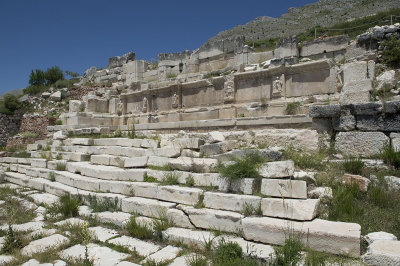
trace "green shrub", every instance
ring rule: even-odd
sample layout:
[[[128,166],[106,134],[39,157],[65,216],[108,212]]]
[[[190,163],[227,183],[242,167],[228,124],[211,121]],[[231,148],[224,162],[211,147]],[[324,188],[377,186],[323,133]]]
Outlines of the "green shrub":
[[[56,170],[59,171],[66,171],[66,163],[64,162],[57,162],[56,165]]]
[[[153,237],[153,231],[151,227],[149,225],[145,224],[140,224],[136,222],[136,218],[133,214],[130,218],[129,222],[126,225],[126,229],[129,234],[130,235],[137,238],[142,239],[152,239]]]
[[[158,219],[153,219],[153,226],[154,236],[156,240],[161,241],[163,238],[162,231],[164,231],[168,229],[169,228],[174,226],[174,222],[167,216],[166,211],[165,209],[160,209],[158,213]]]
[[[246,202],[245,202],[243,206],[243,208],[241,212],[244,216],[258,215],[262,215],[261,203],[256,206],[253,205],[253,204]]]
[[[343,168],[345,171],[346,172],[351,174],[360,175],[362,174],[362,169],[364,168],[364,164],[361,159],[357,158],[349,158],[351,159],[346,159],[343,163]]]
[[[331,202],[331,208],[329,212],[329,219],[333,220],[342,219],[345,217],[346,220],[353,220],[357,217],[363,215],[363,208],[358,204],[356,199],[361,197],[361,192],[357,184],[349,185],[343,185],[337,184],[334,189],[334,193],[333,198]]]
[[[196,254],[193,255],[188,257],[187,258],[185,261],[187,265],[192,266],[208,266],[208,261],[206,257]]]
[[[300,102],[293,102],[291,103],[287,103],[286,110],[285,108],[285,113],[288,115],[293,115],[297,114],[300,108],[301,104]]]
[[[113,200],[106,198],[102,199],[101,201],[97,200],[96,196],[89,195],[89,208],[94,212],[103,212],[107,211],[114,212],[119,211],[118,202],[118,198],[116,198]]]
[[[195,181],[192,175],[190,175],[186,178],[185,182],[186,186],[191,187],[195,186]]]
[[[307,253],[305,261],[305,266],[323,266],[327,265],[326,261],[327,257],[327,255],[323,253],[319,252],[317,252],[311,249],[307,249]]]
[[[382,62],[391,67],[396,68],[400,67],[400,39],[394,37],[390,39],[383,41],[380,45],[380,47],[383,47],[382,54]]]
[[[29,152],[25,151],[21,151],[13,153],[12,157],[21,158],[30,158],[31,156],[31,154]]]
[[[25,139],[33,138],[37,138],[39,135],[39,134],[35,132],[31,132],[28,131],[20,133],[21,137]]]
[[[166,173],[160,183],[162,185],[178,185],[179,183],[179,177],[177,173],[173,172],[168,172],[170,173]]]
[[[244,257],[242,249],[237,243],[233,242],[228,242],[223,239],[222,238],[219,242],[212,255],[212,265],[227,266],[258,266],[259,264],[257,260],[253,258],[249,257]]]
[[[168,79],[172,79],[177,77],[177,74],[172,73],[168,73],[166,77]]]
[[[234,159],[234,164],[229,164],[225,166],[221,164],[218,166],[218,170],[222,177],[226,178],[230,180],[234,180],[246,178],[259,178],[258,168],[259,168],[261,164],[265,162],[265,158],[257,153],[250,153],[245,157],[241,159]]]
[[[37,95],[46,91],[49,87],[45,85],[31,85],[22,90],[24,94],[34,95]]]
[[[127,135],[129,137],[127,138],[134,139],[136,138],[135,126],[133,123],[129,128]]]
[[[54,172],[50,172],[49,175],[49,179],[51,182],[55,182],[56,180],[56,176]]]
[[[325,159],[325,154],[321,152],[302,153],[297,151],[292,148],[289,148],[283,151],[283,153],[284,158],[285,158],[293,161],[296,167],[298,167],[302,169],[315,169],[322,170],[325,166],[327,164],[322,161]]]
[[[62,160],[62,158],[63,158],[61,154],[57,154],[55,158],[57,160]]]
[[[285,265],[290,266],[294,266],[298,265],[301,259],[301,252],[303,248],[303,244],[302,244],[300,239],[300,235],[296,235],[293,230],[294,229],[289,229],[288,235],[285,240],[285,242],[283,246],[277,247],[275,249],[275,260],[273,264],[274,265],[278,266]]]
[[[21,239],[17,236],[13,230],[11,225],[9,223],[7,234],[5,237],[1,251],[8,254],[12,253],[15,250],[21,249],[22,247],[22,243]]]
[[[56,215],[60,213],[61,214],[66,218],[67,217],[74,217],[78,216],[79,212],[80,199],[77,197],[71,197],[70,194],[66,194],[62,196],[61,196],[58,202],[48,207],[48,212],[51,214]]]
[[[55,87],[60,89],[65,88],[69,88],[73,87],[74,81],[75,80],[71,80],[61,79],[59,80],[57,80],[54,84]]]
[[[146,182],[154,183],[158,182],[158,179],[152,176],[150,176],[146,173],[145,172],[143,181]]]
[[[10,94],[6,94],[1,100],[0,98],[0,113],[7,114],[13,114],[16,110],[20,109],[22,105],[19,101],[18,97],[14,95]]]
[[[42,70],[38,69],[37,68],[34,72],[32,69],[30,76],[29,77],[29,84],[32,86],[40,86],[45,84],[45,74]]]
[[[389,146],[387,146],[384,150],[380,157],[384,160],[384,162],[391,165],[397,169],[398,168],[400,168],[400,152],[395,151],[393,147]]]
[[[55,124],[58,125],[62,125],[62,120],[59,119],[55,121]]]
[[[62,80],[64,79],[64,75],[62,70],[57,66],[53,66],[55,67],[48,68],[44,74],[46,80],[46,84],[48,85],[55,84],[58,80]]]

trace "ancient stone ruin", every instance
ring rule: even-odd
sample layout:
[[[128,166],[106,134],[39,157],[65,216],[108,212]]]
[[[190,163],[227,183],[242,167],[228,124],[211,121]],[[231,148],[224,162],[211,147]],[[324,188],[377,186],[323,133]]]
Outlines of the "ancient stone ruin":
[[[361,224],[333,219],[327,211],[336,193],[320,175],[327,172],[326,164],[333,168],[357,157],[363,168],[378,170],[391,168],[387,161],[377,158],[387,147],[400,151],[400,112],[398,70],[382,71],[377,47],[364,45],[369,35],[361,35],[356,42],[346,36],[326,37],[299,45],[296,36],[281,39],[273,51],[258,52],[246,45],[244,38],[228,39],[205,45],[194,51],[158,55],[158,63],[136,60],[134,52],[110,58],[107,69],[89,68],[76,86],[86,93],[82,98],[69,100],[69,111],[60,115],[61,125],[49,126],[47,138],[26,146],[31,158],[0,157],[1,179],[17,191],[21,202],[34,210],[35,220],[11,226],[15,232],[40,232],[41,237],[31,238],[20,252],[33,265],[39,265],[32,255],[55,247],[61,265],[91,257],[95,265],[133,265],[164,261],[174,265],[187,265],[196,252],[205,248],[211,253],[221,242],[228,240],[239,245],[246,256],[254,257],[258,263],[274,263],[280,246],[285,245],[289,235],[296,235],[304,246],[312,250],[346,257],[350,265],[361,263],[359,258],[371,265],[400,265],[400,244],[395,235],[383,232],[364,234]],[[339,185],[355,185],[365,193],[380,182],[374,174],[365,177],[345,169],[337,181]],[[63,216],[59,213],[50,219],[48,208],[66,194],[80,199],[79,213]],[[331,152],[314,166],[303,162],[295,154],[306,154],[305,160],[327,150]],[[400,193],[400,179],[394,176],[384,176],[390,193]],[[73,244],[73,228],[91,232],[91,238]],[[375,99],[374,91],[389,87],[390,99]],[[231,169],[239,163],[253,167],[243,176]],[[147,238],[130,229],[139,224],[151,232]],[[0,255],[0,263],[14,260],[14,256]],[[395,28],[400,33],[400,24],[381,29]],[[368,241],[368,251],[362,248],[363,241]],[[157,229],[155,225],[165,222],[164,227]],[[5,224],[0,228],[6,231],[9,227]]]

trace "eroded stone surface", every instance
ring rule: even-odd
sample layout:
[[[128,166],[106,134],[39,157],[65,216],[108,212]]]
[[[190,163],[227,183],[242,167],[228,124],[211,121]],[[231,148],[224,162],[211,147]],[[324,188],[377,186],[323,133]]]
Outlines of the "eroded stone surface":
[[[57,248],[69,242],[69,239],[61,235],[57,234],[56,234],[37,240],[33,241],[26,246],[21,250],[21,253],[26,256],[30,256],[33,254],[43,252],[50,248]]]

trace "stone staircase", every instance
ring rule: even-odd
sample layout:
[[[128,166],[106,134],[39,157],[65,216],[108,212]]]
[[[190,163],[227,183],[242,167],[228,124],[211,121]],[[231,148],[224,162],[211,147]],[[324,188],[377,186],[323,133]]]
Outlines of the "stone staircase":
[[[85,204],[90,204],[90,200],[94,198],[99,201],[111,200],[116,202],[120,211],[115,213],[105,212],[98,215],[99,220],[123,226],[132,212],[144,219],[158,218],[163,210],[175,225],[162,233],[171,241],[180,241],[187,244],[204,245],[204,241],[215,237],[212,232],[216,230],[235,234],[226,236],[244,247],[251,245],[258,257],[267,259],[273,252],[271,245],[283,245],[289,232],[300,235],[301,239],[313,250],[355,257],[360,257],[360,245],[361,229],[358,224],[329,221],[318,219],[319,199],[307,199],[307,181],[294,179],[294,166],[292,161],[281,161],[281,153],[276,149],[241,149],[240,140],[225,140],[217,132],[203,137],[183,137],[176,134],[153,139],[149,138],[132,139],[124,138],[77,138],[55,139],[51,142],[39,141],[27,147],[33,158],[16,158],[6,157],[0,158],[0,166],[5,172],[5,181],[58,196],[68,193],[81,197]],[[217,172],[218,163],[227,163],[234,157],[242,157],[251,152],[257,152],[269,159],[259,170],[262,177],[261,185],[254,179],[246,178],[230,183]],[[176,184],[168,185],[167,179],[173,179]],[[244,212],[247,207],[252,213]],[[61,160],[48,160],[55,157]]]

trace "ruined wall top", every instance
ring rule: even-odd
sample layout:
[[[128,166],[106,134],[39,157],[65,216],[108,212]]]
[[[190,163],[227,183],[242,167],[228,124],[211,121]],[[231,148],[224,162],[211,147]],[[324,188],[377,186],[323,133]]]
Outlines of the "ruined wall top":
[[[135,59],[135,53],[131,52],[130,52],[121,56],[117,56],[109,58],[109,63],[107,68],[109,69],[117,67],[120,67],[125,64],[131,61],[134,61]]]

